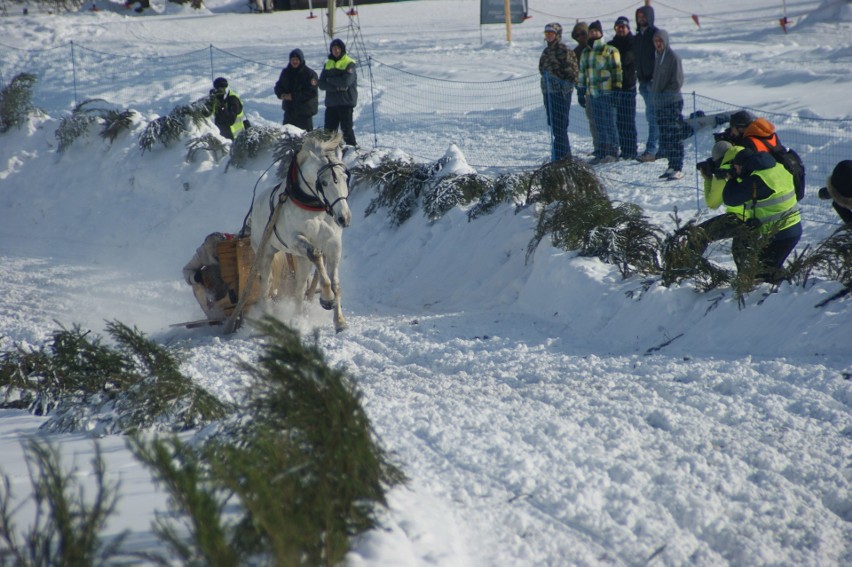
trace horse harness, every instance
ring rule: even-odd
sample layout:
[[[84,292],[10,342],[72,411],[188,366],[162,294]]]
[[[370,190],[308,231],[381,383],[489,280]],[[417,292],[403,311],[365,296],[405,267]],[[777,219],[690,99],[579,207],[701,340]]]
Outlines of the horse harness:
[[[339,182],[337,167],[342,169],[348,183],[350,175],[347,167],[341,162],[335,162],[326,156],[327,163],[318,170],[313,187],[309,184],[297,162],[297,155],[294,155],[289,168],[283,192],[281,189],[283,182],[276,185],[270,194],[269,201],[270,214],[268,222],[272,222],[272,218],[277,208],[282,206],[288,198],[297,206],[305,210],[316,212],[324,212],[333,217],[333,207],[339,202],[349,197],[339,197],[332,202],[329,202],[322,187],[320,179],[324,172],[329,171],[335,184]],[[276,237],[281,244],[287,247],[280,235],[276,224],[273,229]],[[307,187],[308,191],[304,190],[303,185]]]

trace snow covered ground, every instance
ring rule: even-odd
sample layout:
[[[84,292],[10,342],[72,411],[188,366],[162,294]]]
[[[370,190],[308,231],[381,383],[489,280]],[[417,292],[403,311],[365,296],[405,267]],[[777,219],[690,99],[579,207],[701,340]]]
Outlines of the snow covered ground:
[[[541,244],[529,264],[524,261],[536,211],[504,207],[471,223],[460,209],[431,224],[420,213],[393,229],[383,212],[363,216],[373,194],[362,187],[352,194],[353,224],[346,230],[342,279],[349,330],[335,336],[329,313],[317,307],[297,320],[285,304],[266,308],[307,332],[317,328],[328,359],[355,377],[376,430],[412,483],[392,492],[383,528],[367,535],[348,559],[352,566],[663,565],[852,565],[852,323],[849,297],[815,308],[840,285],[822,280],[802,287],[758,288],[740,309],[728,288],[697,294],[690,285],[667,288],[620,277],[615,267]],[[140,153],[135,142],[144,122],[109,145],[95,135],[58,155],[54,133],[60,116],[51,116],[0,136],[0,345],[40,344],[60,325],[78,324],[102,334],[105,321],[118,320],[188,352],[183,371],[226,399],[245,379],[234,362],[253,358],[261,347],[247,328],[225,338],[215,330],[174,329],[169,324],[202,317],[179,271],[209,231],[237,231],[268,159],[240,170],[208,158],[187,162],[182,147]],[[655,5],[658,25],[669,30],[683,59],[689,90],[771,111],[848,119],[852,26],[849,2],[787,1],[793,25],[785,36],[778,26],[782,2],[740,0],[737,12],[709,0]],[[381,60],[431,76],[485,81],[526,74],[536,67],[545,22],[601,19],[608,38],[612,20],[641,4],[540,1],[530,6],[533,19],[513,27],[513,44],[506,45],[501,26],[488,26],[481,44],[476,0],[428,0],[358,7],[365,46]],[[249,16],[243,3],[212,0],[201,14],[171,7],[147,18],[111,12],[0,18],[0,43],[35,49],[77,41],[115,54],[139,48],[168,55],[212,43],[235,49],[278,50],[281,65],[292,46],[323,54],[321,26],[301,11]],[[109,532],[131,529],[130,547],[140,550],[158,546],[150,529],[155,510],[165,510],[165,498],[116,437],[98,439],[122,496]],[[653,221],[671,230],[671,211],[687,219],[696,214],[695,194],[688,184],[665,184],[646,172],[662,164],[620,163],[602,167],[612,198],[641,204]],[[30,485],[19,442],[36,431],[43,419],[8,409],[0,413],[0,469],[22,496]],[[54,436],[69,464],[88,476],[93,441],[82,435]],[[834,225],[808,222],[800,249],[827,236]],[[274,101],[250,118],[275,123],[281,118]],[[182,83],[161,99],[188,100]],[[689,17],[701,13],[701,29]]]

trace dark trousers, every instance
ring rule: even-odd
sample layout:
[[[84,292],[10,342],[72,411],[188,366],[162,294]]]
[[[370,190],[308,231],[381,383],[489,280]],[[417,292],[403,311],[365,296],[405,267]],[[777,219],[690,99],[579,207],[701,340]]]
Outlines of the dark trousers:
[[[703,236],[696,242],[692,242],[693,250],[703,255],[710,243],[725,239],[732,238],[732,256],[738,270],[742,268],[744,260],[748,255],[747,241],[743,237],[747,229],[744,222],[731,212],[711,218],[696,227],[703,230]],[[775,283],[783,279],[784,274],[783,265],[789,255],[795,247],[800,239],[800,234],[791,237],[774,239],[762,249],[759,255],[759,261],[762,267],[761,271],[756,277],[770,283]]]
[[[326,108],[324,124],[324,128],[335,132],[339,127],[343,135],[344,142],[352,147],[357,145],[353,127],[353,112],[354,108],[349,106],[334,106]]]
[[[654,93],[655,109],[660,135],[660,147],[657,153],[657,159],[666,158],[670,168],[679,171],[683,169],[684,151],[682,136],[682,118],[683,101],[680,95],[672,95],[668,93]]]
[[[571,151],[568,132],[572,90],[568,90],[567,94],[563,92],[559,91],[549,93],[544,96],[545,109],[547,113],[548,124],[550,125],[552,134],[552,160],[556,161],[567,157],[571,158]]]
[[[285,125],[290,124],[309,132],[313,130],[313,120],[311,115],[294,115],[285,113],[283,124]]]
[[[613,93],[616,113],[616,124],[618,135],[618,142],[620,150],[620,157],[623,159],[632,159],[638,156],[637,143],[636,114],[636,93],[635,89],[631,91],[616,91]]]

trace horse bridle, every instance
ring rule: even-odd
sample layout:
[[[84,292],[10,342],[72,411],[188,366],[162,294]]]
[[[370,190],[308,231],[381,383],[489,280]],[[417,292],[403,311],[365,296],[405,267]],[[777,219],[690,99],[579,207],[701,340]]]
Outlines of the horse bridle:
[[[330,203],[322,187],[321,177],[326,171],[330,171],[334,184],[340,183],[336,170],[341,168],[346,179],[347,185],[350,176],[349,171],[343,162],[333,161],[326,155],[327,163],[318,169],[313,187],[309,184],[297,162],[297,156],[294,156],[293,162],[299,177],[315,198],[323,203],[326,213],[333,217],[333,207],[340,201],[348,200],[348,195],[339,197]]]

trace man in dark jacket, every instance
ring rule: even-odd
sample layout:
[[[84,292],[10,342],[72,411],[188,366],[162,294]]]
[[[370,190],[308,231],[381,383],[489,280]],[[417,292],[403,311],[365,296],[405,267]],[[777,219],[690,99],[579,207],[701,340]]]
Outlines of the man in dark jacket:
[[[759,252],[760,270],[756,278],[771,283],[778,283],[784,276],[783,264],[802,236],[801,218],[796,199],[793,176],[767,152],[756,152],[750,149],[743,149],[732,160],[732,168],[728,173],[728,180],[723,191],[723,201],[727,207],[741,207],[743,219],[746,225],[770,237],[770,242]],[[732,250],[735,260],[745,255],[743,251]]]
[[[304,56],[301,50],[297,48],[290,52],[288,66],[283,69],[274,87],[275,94],[282,102],[282,108],[284,112],[283,124],[291,124],[309,132],[313,130],[313,122],[312,118],[318,111],[318,78],[316,73],[305,64]]]
[[[577,22],[573,28],[571,37],[578,43],[573,49],[578,65],[582,58],[582,54],[588,43],[589,34],[588,33],[589,25],[585,22]],[[585,89],[578,85],[576,86],[578,102],[584,110],[592,139],[594,148],[599,146],[598,135],[592,111],[592,105],[586,104],[585,93]]]
[[[562,41],[562,26],[556,22],[545,25],[544,33],[546,44],[539,61],[539,69],[541,76],[541,86],[548,123],[552,132],[552,159],[556,161],[571,156],[571,152],[568,134],[570,105],[574,86],[577,80],[578,67],[575,55]]]
[[[832,200],[832,205],[835,211],[846,225],[852,225],[852,160],[844,160],[837,163],[832,173],[827,180],[826,187],[821,188],[818,194],[821,199],[828,200]]]
[[[654,75],[651,86],[652,102],[655,111],[660,137],[660,148],[658,157],[668,159],[668,168],[661,178],[668,180],[675,180],[683,178],[684,147],[681,133],[683,129],[682,109],[684,104],[681,91],[683,83],[683,74],[681,58],[670,48],[668,32],[662,29],[657,29],[654,35],[655,50],[656,48]]]
[[[357,86],[356,61],[346,54],[346,46],[342,40],[336,38],[331,42],[329,56],[319,77],[318,87],[326,92],[325,104],[326,108],[324,124],[324,128],[335,132],[339,127],[342,132],[345,143],[351,146],[357,146],[353,125],[353,112],[357,102]]]
[[[651,84],[653,77],[655,58],[655,49],[653,38],[656,31],[654,12],[652,6],[643,6],[636,10],[635,15],[637,29],[635,49],[636,53],[636,71],[639,84],[639,93],[643,99],[646,110],[646,119],[648,123],[648,136],[644,153],[639,157],[639,161],[648,162],[655,160],[658,147],[659,133],[651,91]]]
[[[614,89],[616,116],[616,122],[621,159],[634,159],[638,158],[637,145],[637,135],[635,118],[636,110],[636,71],[634,47],[635,43],[635,37],[630,31],[630,23],[627,17],[621,16],[615,21],[615,37],[608,43],[619,50],[623,75],[621,89]]]

